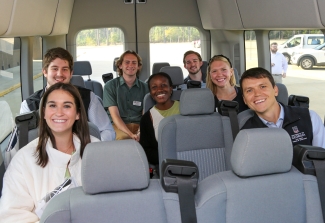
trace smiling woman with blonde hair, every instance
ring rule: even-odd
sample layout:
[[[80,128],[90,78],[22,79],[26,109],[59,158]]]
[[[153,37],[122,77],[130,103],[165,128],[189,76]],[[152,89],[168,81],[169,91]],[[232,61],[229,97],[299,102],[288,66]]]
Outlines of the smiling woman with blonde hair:
[[[47,89],[41,101],[40,108],[39,137],[34,140],[18,151],[10,163],[4,177],[2,195],[0,202],[0,219],[4,222],[37,222],[41,213],[39,211],[49,199],[46,198],[49,193],[68,180],[71,182],[70,186],[81,186],[81,160],[86,144],[99,140],[89,135],[89,131],[86,113],[78,90],[72,84],[56,83]]]
[[[210,59],[208,67],[206,81],[206,85],[213,93],[215,97],[215,107],[219,106],[218,105],[219,101],[223,100],[234,101],[238,102],[239,106],[239,112],[243,111],[249,108],[247,106],[244,102],[242,95],[241,89],[235,85],[236,81],[234,73],[234,70],[230,61],[226,56],[222,55],[215,55]]]

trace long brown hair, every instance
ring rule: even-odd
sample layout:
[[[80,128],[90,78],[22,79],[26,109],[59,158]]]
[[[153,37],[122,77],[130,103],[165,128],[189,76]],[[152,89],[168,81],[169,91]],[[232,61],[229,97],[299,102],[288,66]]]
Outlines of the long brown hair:
[[[39,139],[38,144],[36,148],[35,156],[37,157],[37,164],[44,168],[47,164],[49,159],[48,155],[46,151],[46,145],[49,138],[54,148],[56,148],[56,143],[55,138],[45,119],[44,120],[45,113],[45,109],[49,94],[56,90],[63,90],[69,93],[74,99],[75,105],[76,105],[77,113],[79,113],[79,119],[75,121],[72,128],[72,132],[76,134],[80,140],[80,156],[82,157],[85,146],[90,142],[90,137],[89,130],[86,113],[84,107],[83,102],[80,95],[78,90],[74,86],[70,84],[60,83],[56,83],[47,89],[41,100],[40,109],[39,134]]]

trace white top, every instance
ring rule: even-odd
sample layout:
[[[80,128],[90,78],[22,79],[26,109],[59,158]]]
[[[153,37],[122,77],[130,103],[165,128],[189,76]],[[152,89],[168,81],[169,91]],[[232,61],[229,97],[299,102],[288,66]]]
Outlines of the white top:
[[[110,121],[106,111],[105,110],[95,94],[92,91],[90,94],[90,101],[88,111],[88,120],[97,126],[100,131],[102,141],[110,141],[115,140],[115,132]],[[30,112],[30,110],[27,104],[26,100],[25,100],[21,103],[20,114],[28,112]]]
[[[276,52],[275,54],[271,52],[271,63],[276,65],[272,66],[271,65],[272,74],[282,74],[287,72],[288,64],[286,59],[282,53]]]
[[[49,162],[44,168],[36,164],[36,159],[34,154],[38,143],[38,138],[32,141],[20,150],[19,150],[10,163],[4,175],[2,195],[0,202],[0,222],[10,223],[11,222],[38,222],[39,218],[35,213],[35,208],[37,207],[38,203],[47,193],[51,191],[59,185],[63,183],[68,162],[70,161],[68,168],[71,175],[79,186],[81,185],[81,172],[80,143],[80,139],[74,134],[73,140],[76,151],[73,155],[66,154],[53,148],[49,139],[47,143],[46,148],[49,158]],[[96,138],[91,136],[91,142],[100,141]]]
[[[154,105],[150,110],[151,115],[153,124],[154,131],[155,133],[155,137],[158,142],[158,128],[160,121],[164,118],[155,107]]]

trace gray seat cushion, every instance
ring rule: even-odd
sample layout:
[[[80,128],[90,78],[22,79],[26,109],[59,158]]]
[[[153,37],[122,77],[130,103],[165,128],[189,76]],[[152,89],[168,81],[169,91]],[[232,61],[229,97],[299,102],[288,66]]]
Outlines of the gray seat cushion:
[[[284,129],[274,128],[261,128],[257,129],[249,129],[241,130],[238,134],[233,145],[231,156],[231,164],[234,173],[241,177],[247,177],[277,173],[288,172],[291,168],[293,153],[293,146],[290,137]]]
[[[289,136],[282,129],[274,128],[267,128],[263,129],[252,129],[241,131],[235,139],[234,146],[231,156],[231,163],[233,167],[233,171],[220,172],[209,177],[200,182],[196,194],[196,206],[198,222],[225,222],[229,223],[248,222],[323,222],[317,182],[316,177],[309,175],[304,175],[295,168],[291,167],[292,157],[292,147]]]
[[[85,193],[94,194],[108,192],[134,190],[139,190],[148,187],[149,181],[149,172],[148,161],[141,145],[137,142],[131,139],[129,140],[91,143],[86,146],[83,157],[82,168],[82,182]]]
[[[127,223],[131,222],[138,223],[179,223],[181,222],[178,198],[176,193],[165,193],[158,179],[149,180],[149,172],[148,163],[144,152],[139,143],[134,140],[120,140],[118,141],[102,142],[92,143],[88,144],[84,152],[82,163],[82,187],[72,188],[54,197],[45,209],[40,222],[49,223],[55,222],[66,223],[112,222]]]
[[[212,174],[230,169],[230,154],[233,142],[230,122],[229,117],[222,116],[214,111],[214,102],[213,95],[209,89],[198,88],[184,90],[181,96],[180,105],[180,115],[176,115],[164,118],[160,123],[158,129],[158,144],[159,160],[160,164],[166,158],[193,161],[199,167],[199,181]]]

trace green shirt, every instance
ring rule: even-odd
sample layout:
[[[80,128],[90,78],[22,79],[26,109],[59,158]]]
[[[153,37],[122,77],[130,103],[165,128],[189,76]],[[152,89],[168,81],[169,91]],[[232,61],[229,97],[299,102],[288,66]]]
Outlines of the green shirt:
[[[180,114],[179,107],[179,101],[174,101],[174,103],[172,107],[166,110],[160,110],[156,108],[156,105],[155,108],[163,117],[168,117],[174,115]]]
[[[105,84],[103,96],[103,103],[105,107],[117,106],[118,108],[121,119],[123,120],[125,124],[131,123],[135,123],[139,124],[142,116],[143,106],[143,99],[145,95],[149,92],[148,85],[137,78],[135,82],[130,89],[125,82],[123,77],[118,77],[109,81]],[[112,123],[112,118],[109,112],[108,113],[109,117]]]

